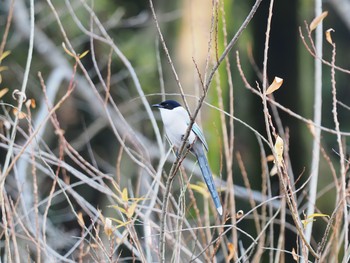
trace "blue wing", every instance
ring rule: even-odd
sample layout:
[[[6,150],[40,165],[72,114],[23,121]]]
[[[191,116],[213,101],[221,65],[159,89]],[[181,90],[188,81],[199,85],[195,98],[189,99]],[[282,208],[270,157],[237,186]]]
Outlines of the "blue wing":
[[[195,122],[192,127],[192,130],[196,135],[202,143],[204,146],[207,152],[208,150],[208,146],[203,133],[200,128]]]

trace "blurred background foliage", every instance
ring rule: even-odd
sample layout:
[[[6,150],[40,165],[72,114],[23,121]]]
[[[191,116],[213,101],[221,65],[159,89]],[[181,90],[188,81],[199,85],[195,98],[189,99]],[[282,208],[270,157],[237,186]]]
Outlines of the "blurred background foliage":
[[[177,84],[161,47],[149,7],[148,1],[100,0],[93,3],[94,10],[116,44],[134,67],[148,101],[152,104],[162,100],[161,87],[164,80],[165,97],[181,101]],[[313,105],[314,61],[303,45],[299,33],[299,26],[306,35],[304,21],[310,22],[314,18],[313,1],[275,1],[272,22],[268,66],[269,82],[277,75],[285,80],[282,88],[273,94],[277,102],[308,119],[313,119]],[[196,107],[197,98],[201,92],[201,86],[194,60],[203,78],[211,23],[212,1],[194,0],[173,1],[154,1],[162,32],[192,110]],[[75,92],[58,111],[58,118],[67,138],[83,156],[102,171],[115,176],[116,170],[115,166],[120,145],[107,122],[100,118],[95,107],[89,104],[81,93]],[[261,82],[249,58],[251,53],[258,69],[262,71],[262,65],[269,1],[263,1],[257,13],[229,55],[234,91],[234,116],[244,120],[266,137],[261,99],[246,89],[237,71],[235,51],[239,51],[242,67],[250,84],[255,87],[255,81]],[[111,63],[111,86],[110,93],[125,118],[135,131],[149,139],[148,144],[156,139],[147,114],[128,72],[120,59],[113,53]],[[9,68],[2,74],[3,81],[0,88],[8,87],[10,91],[2,100],[13,105],[12,91],[21,86],[28,47],[28,32],[23,32],[20,19],[15,12],[5,50],[12,52],[1,64]],[[299,186],[305,181],[310,172],[312,137],[306,124],[283,112],[279,112],[284,127],[289,129],[289,152],[295,177],[302,175]],[[210,149],[208,156],[213,173],[225,180],[226,174],[220,118],[217,110],[205,105],[198,119],[204,130]],[[235,151],[240,151],[253,189],[259,191],[261,187],[261,173],[260,150],[254,134],[245,127],[235,122]],[[350,28],[335,6],[337,1],[324,1],[324,9],[330,11],[324,22],[324,29],[335,28],[333,38],[337,46],[337,65],[346,68],[350,67]],[[35,0],[36,27],[45,34],[68,63],[73,66],[74,60],[68,56],[61,47],[63,38],[53,13],[45,0]],[[47,46],[36,43],[26,97],[41,101],[44,95],[36,72],[41,71],[46,80],[55,66],[46,50]],[[76,52],[82,53],[91,49],[90,39],[77,25],[67,7],[66,1],[52,1]],[[228,39],[235,33],[254,3],[252,0],[224,0]],[[333,128],[330,68],[323,65],[323,97],[322,126]],[[222,90],[225,110],[229,111],[229,89],[225,67],[222,65],[206,99],[206,103],[218,106],[218,85]],[[139,184],[140,169],[124,154],[121,169],[121,188]],[[102,42],[94,41],[95,54],[102,77],[107,76],[110,47]],[[349,75],[337,72],[337,96],[341,102],[350,105]],[[336,136],[322,132],[322,144],[326,152],[337,165],[338,156],[332,151],[337,149]],[[104,211],[108,203],[87,186],[80,186],[82,195]],[[75,14],[86,29],[90,27],[90,16],[82,6],[80,1],[70,1]],[[93,64],[91,51],[82,61],[98,90],[104,92]],[[58,152],[58,141],[52,126],[48,125],[43,139],[53,152]],[[333,210],[334,198],[331,191],[323,196],[317,206],[322,212],[329,213]],[[321,160],[320,178],[320,190],[333,182],[328,165]],[[0,1],[0,37],[4,34],[10,1]],[[349,110],[339,107],[339,117],[342,131],[349,130]],[[243,185],[243,179],[235,159],[233,163],[234,184]],[[222,24],[219,19],[217,48],[220,55],[224,49]],[[57,202],[51,211],[59,214],[68,207]],[[279,193],[278,177],[270,177],[275,195]],[[324,56],[327,61],[331,59],[331,46],[324,43]],[[237,209],[249,209],[248,201],[239,199],[237,203]],[[68,81],[62,82],[58,98],[65,94]],[[75,218],[61,219],[71,229]],[[46,195],[45,178],[41,178],[42,195]],[[157,65],[157,55],[161,58],[162,76]],[[1,149],[1,160],[5,159],[6,149]],[[307,202],[300,193],[300,202]],[[26,123],[21,121],[22,128],[26,130]],[[166,172],[170,167],[170,163],[165,166]]]

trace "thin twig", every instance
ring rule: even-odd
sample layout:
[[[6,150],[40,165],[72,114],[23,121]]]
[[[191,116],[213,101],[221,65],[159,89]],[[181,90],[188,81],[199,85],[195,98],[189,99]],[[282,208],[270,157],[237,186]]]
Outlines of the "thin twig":
[[[334,65],[335,65],[336,49],[336,44],[332,42],[332,62],[331,73],[332,95],[333,106],[332,110],[333,116],[333,120],[335,124],[335,129],[337,132],[337,141],[339,149],[340,165],[340,186],[339,199],[342,203],[343,207],[342,211],[344,219],[344,230],[345,234],[344,241],[344,248],[348,248],[349,243],[348,238],[348,231],[349,227],[348,223],[348,216],[347,199],[346,201],[347,196],[346,175],[345,162],[345,158],[342,140],[340,132],[340,126],[338,118],[336,90],[335,70]],[[345,258],[343,262],[346,262]]]
[[[256,204],[252,196],[251,187],[246,169],[240,153],[239,151],[237,152],[236,153],[236,158],[242,175],[245,186],[247,190],[247,193],[249,197],[249,202],[251,206],[251,208],[253,208],[257,205]],[[253,212],[253,214],[256,231],[259,232],[261,231],[261,226],[259,220],[258,213],[255,209]]]
[[[233,118],[229,118],[229,132],[227,131],[227,127],[224,113],[221,111],[220,115],[222,126],[223,145],[224,149],[226,169],[227,175],[227,184],[229,185],[233,184],[233,171],[232,167],[234,158],[233,150],[234,144],[234,131]],[[230,61],[228,56],[225,57],[226,72],[228,81],[229,97],[229,111],[230,115],[234,115],[234,106],[233,86],[231,68]],[[235,193],[234,188],[230,188],[225,197],[225,204],[229,200],[230,205],[226,206],[224,204],[224,214],[225,212],[226,207],[228,207],[228,211],[231,215],[231,223],[236,224],[236,211]],[[225,13],[224,5],[224,1],[220,1],[220,7],[222,22],[223,26],[222,27],[224,46],[227,46],[227,29]],[[224,111],[224,106],[223,99],[220,82],[220,78],[221,77],[217,76],[216,81],[218,83],[217,87],[218,93],[219,107]],[[237,232],[234,227],[232,230],[232,241],[237,251]],[[236,252],[234,256],[235,261],[239,258]],[[218,62],[217,55],[216,57]]]
[[[311,32],[307,23],[305,22],[306,26],[305,24],[309,37],[309,38],[312,44],[313,50],[309,47],[305,40],[305,38],[302,32],[301,27],[299,27],[299,33],[303,43],[308,52],[316,59],[314,60],[319,60],[324,64],[330,67],[332,67],[332,66],[331,62],[324,60],[319,52],[318,52],[313,44],[313,42],[311,36]],[[345,69],[341,67],[334,65],[334,68],[337,69],[337,70],[347,74],[350,74],[350,70]],[[319,28],[322,23],[323,22],[321,22],[316,29],[317,32],[317,28]]]
[[[287,108],[274,100],[266,96],[266,100],[270,103],[277,106],[277,107],[285,112],[291,116],[311,126],[312,127],[316,127],[320,129],[325,132],[327,132],[331,134],[337,134],[337,132],[333,129],[328,128],[321,125],[317,125],[316,123],[311,120],[304,117]],[[241,77],[244,83],[245,87],[249,90],[254,94],[262,98],[263,95],[257,90],[251,86],[246,78],[241,65],[239,56],[239,52],[237,50],[236,54],[237,66]],[[350,132],[344,132],[342,131],[339,133],[343,136],[350,136]]]
[[[17,131],[17,127],[19,120],[19,113],[21,112],[24,100],[24,97],[21,95],[19,98],[17,110],[18,110],[18,114],[16,114],[13,126],[12,128],[11,139],[4,163],[0,180],[0,194],[2,195],[3,188],[5,179],[9,172],[8,170],[10,165],[10,159],[12,155],[13,151],[13,147]],[[30,0],[30,34],[28,52],[26,66],[24,73],[21,90],[21,94],[25,94],[27,86],[32,59],[33,52],[34,38],[34,26],[35,22],[34,9],[34,0]]]
[[[0,57],[1,57],[3,53],[7,42],[7,38],[9,33],[11,23],[13,15],[14,6],[15,0],[11,0],[10,6],[9,7],[7,19],[6,24],[4,31],[2,40],[0,46]]]
[[[156,27],[163,49],[165,53],[173,74],[175,78],[177,84],[179,88],[181,96],[183,100],[185,107],[185,108],[190,115],[190,110],[184,95],[184,90],[181,83],[175,68],[174,64],[170,55],[160,27],[157,17],[152,0],[149,0],[150,7],[152,14]]]
[[[273,153],[275,160],[277,159],[277,155],[273,146],[274,144],[271,134],[271,130],[273,127],[267,105],[267,97],[266,93],[267,85],[267,65],[269,44],[270,28],[271,28],[272,12],[274,0],[270,1],[269,13],[267,21],[267,26],[266,33],[264,54],[263,71],[263,85],[262,92],[263,94],[262,99],[265,124],[268,139],[270,147]],[[285,171],[285,167],[280,167],[280,165],[277,165],[278,174],[286,196],[287,203],[291,211],[294,222],[302,241],[312,254],[317,258],[319,257],[306,239],[303,232],[301,225],[300,220],[293,195],[288,196],[289,189],[293,190],[287,186],[291,186],[288,184],[289,178]]]

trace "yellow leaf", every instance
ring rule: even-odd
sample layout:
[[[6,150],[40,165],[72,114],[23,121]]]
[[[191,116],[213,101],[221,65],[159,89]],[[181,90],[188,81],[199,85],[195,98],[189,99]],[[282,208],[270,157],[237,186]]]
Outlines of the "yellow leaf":
[[[311,222],[312,221],[314,220],[311,219],[304,219],[306,220],[301,220],[302,223],[304,228],[306,228],[307,224]]]
[[[79,54],[79,59],[81,59],[86,56],[89,52],[89,50],[87,50],[84,52],[80,55]]]
[[[27,114],[23,112],[18,111],[17,108],[15,108],[13,109],[13,113],[16,117],[17,116],[17,114],[19,119],[23,119],[27,117]]]
[[[283,151],[284,143],[281,137],[279,136],[278,135],[274,146],[275,151],[277,156],[276,157],[275,164],[277,160],[277,166],[282,166],[283,162]]]
[[[127,213],[125,209],[119,206],[115,205],[112,205],[114,206],[110,206],[112,207],[124,214],[126,215]]]
[[[320,15],[313,19],[313,20],[310,25],[310,31],[313,31],[322,21],[328,14],[328,11],[326,11],[324,12]]]
[[[116,219],[114,218],[110,218],[110,219],[118,224],[122,224],[125,223],[121,220]]]
[[[137,202],[146,200],[150,200],[150,198],[144,198],[140,197],[142,198],[128,198],[129,201],[136,201]]]
[[[229,254],[227,258],[226,262],[228,262],[233,259],[233,258],[235,254],[235,248],[233,244],[232,243],[228,243],[227,245],[228,251],[229,249]]]
[[[266,95],[273,93],[275,91],[280,88],[283,83],[283,79],[276,76],[274,79],[273,83],[270,85],[266,91]]]
[[[329,29],[325,32],[327,42],[328,41],[332,46],[333,44],[333,43],[331,35],[332,32],[335,32],[335,30],[331,28]]]
[[[308,223],[309,222],[305,222],[308,220],[301,220],[301,222],[304,228],[305,229]]]
[[[317,217],[328,217],[329,219],[329,215],[320,213],[315,213],[310,215],[306,218],[309,219]]]
[[[122,192],[122,200],[125,202],[129,201],[128,200],[128,192],[127,188],[124,188]]]
[[[0,57],[0,64],[4,58],[5,59],[9,54],[10,56],[11,52],[11,51],[7,51],[3,52],[3,53]]]
[[[118,225],[119,226],[114,227],[117,229],[121,227],[125,226],[131,222],[133,222],[131,220],[129,221],[124,222],[120,220],[112,218],[111,219],[111,220],[116,222]]]
[[[191,189],[201,194],[201,196],[202,194],[204,198],[209,198],[210,196],[210,195],[208,191],[207,187],[204,187],[199,185],[193,184],[191,184],[189,185],[190,189]]]
[[[121,193],[119,185],[115,182],[113,180],[112,184],[114,188],[118,194],[116,196],[114,193],[113,197],[116,199],[117,199],[118,202],[122,202],[122,199],[121,201],[120,196],[122,195],[122,191]]]
[[[127,221],[117,226],[116,229],[121,228],[119,227],[123,227],[127,225],[132,222],[131,220],[129,221]]]
[[[307,216],[305,220],[301,220],[301,221],[303,225],[305,229],[307,225],[307,224],[313,221],[315,221],[314,218],[317,217],[328,217],[329,219],[329,215],[325,214],[317,213],[313,213],[315,214],[310,214],[312,215]]]
[[[3,88],[5,89],[0,90],[0,98],[1,98],[10,90],[7,88]]]
[[[137,206],[137,204],[135,201],[131,206],[127,208],[127,211],[126,216],[129,218],[131,218],[133,215]]]
[[[121,194],[119,185],[114,181],[112,182],[113,186],[117,192]]]

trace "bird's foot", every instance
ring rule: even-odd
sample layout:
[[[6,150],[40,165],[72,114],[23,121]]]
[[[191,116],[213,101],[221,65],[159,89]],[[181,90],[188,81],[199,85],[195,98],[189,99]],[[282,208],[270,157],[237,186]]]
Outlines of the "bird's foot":
[[[189,142],[187,138],[186,143],[186,148],[189,149],[191,148],[191,144]],[[184,141],[184,139],[185,135],[183,135],[185,134],[181,135],[181,140]]]

